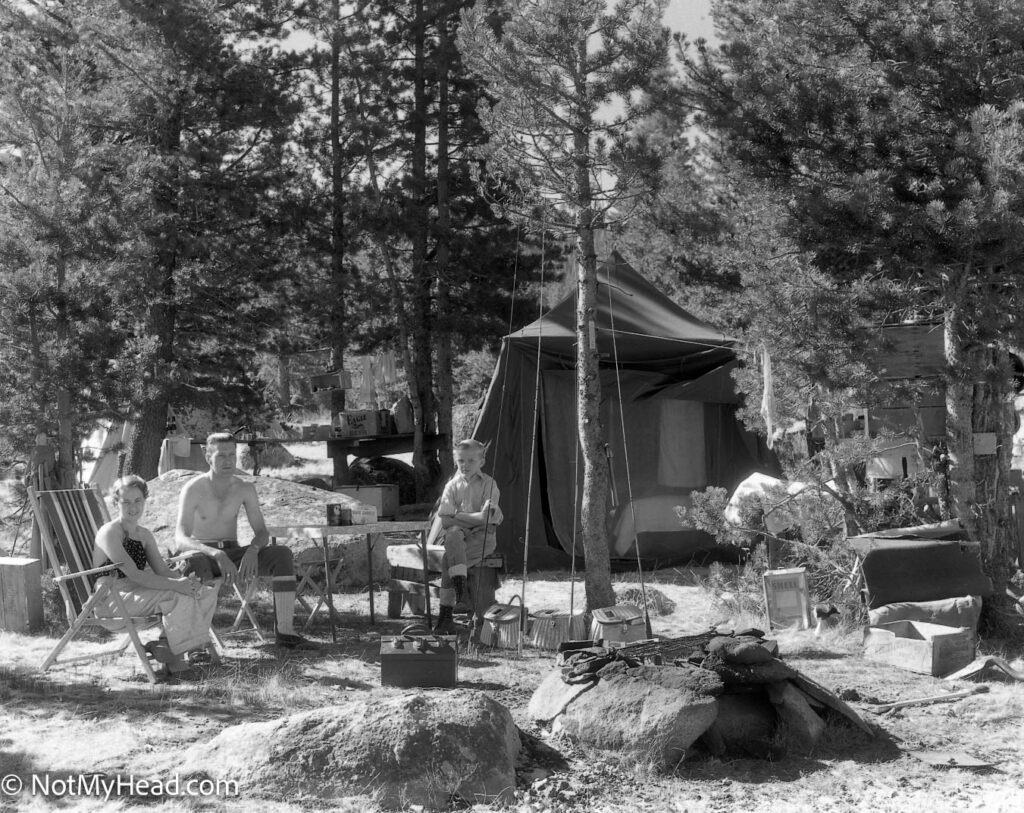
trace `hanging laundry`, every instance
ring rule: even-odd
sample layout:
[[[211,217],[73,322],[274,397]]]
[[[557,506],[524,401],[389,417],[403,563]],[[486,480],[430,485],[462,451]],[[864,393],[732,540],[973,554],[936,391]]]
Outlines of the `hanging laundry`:
[[[773,376],[770,356],[766,346],[762,346],[763,394],[760,413],[765,422],[766,430],[766,442],[769,449],[773,449],[774,437],[774,431],[775,401],[773,389]]]
[[[368,355],[359,357],[362,374],[359,392],[361,401],[365,404],[372,404],[374,400],[374,388],[373,357]]]
[[[397,383],[397,372],[395,355],[393,351],[386,351],[381,354],[380,363],[381,378],[384,385],[391,386]]]

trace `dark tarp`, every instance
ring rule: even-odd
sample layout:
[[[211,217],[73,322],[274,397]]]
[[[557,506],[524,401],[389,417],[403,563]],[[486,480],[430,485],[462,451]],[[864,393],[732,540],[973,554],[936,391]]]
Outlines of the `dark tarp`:
[[[617,256],[598,268],[597,343],[601,355],[602,421],[611,456],[614,511],[608,520],[612,557],[635,558],[633,516],[636,512],[641,557],[666,562],[683,560],[714,547],[711,537],[680,525],[673,509],[693,490],[716,484],[731,489],[753,471],[779,472],[773,454],[734,417],[737,398],[729,372],[735,367],[734,340],[676,305]],[[532,569],[566,565],[573,543],[572,530],[582,484],[582,463],[577,450],[575,364],[575,289],[542,318],[505,338],[474,436],[490,445],[487,467],[501,488],[501,504],[505,519],[498,532],[498,545],[513,567],[522,567],[529,495],[529,564]],[[537,447],[533,470],[529,470],[535,434]]]

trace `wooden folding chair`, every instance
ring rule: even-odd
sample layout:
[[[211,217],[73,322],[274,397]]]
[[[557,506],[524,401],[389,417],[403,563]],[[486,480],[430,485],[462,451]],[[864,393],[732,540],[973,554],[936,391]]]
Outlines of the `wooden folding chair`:
[[[44,491],[28,487],[29,501],[39,530],[46,564],[53,570],[69,622],[69,629],[46,658],[40,669],[45,672],[56,663],[72,663],[119,655],[132,643],[151,684],[157,679],[138,633],[161,623],[161,615],[132,616],[127,612],[120,594],[112,588],[116,580],[112,574],[121,563],[112,563],[96,568],[91,567],[97,530],[110,519],[105,504],[97,488]],[[126,632],[125,638],[117,646],[86,655],[59,659],[66,645],[84,628],[98,626],[116,632]],[[211,629],[212,640],[208,648],[214,661],[220,661],[215,644],[219,642]],[[102,617],[95,614],[99,608],[108,609],[112,603],[118,614]],[[70,572],[62,574],[62,567]]]

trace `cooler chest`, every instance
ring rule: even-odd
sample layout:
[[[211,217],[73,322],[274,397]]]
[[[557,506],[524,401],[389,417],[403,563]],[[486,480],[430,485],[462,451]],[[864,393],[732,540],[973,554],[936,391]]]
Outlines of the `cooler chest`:
[[[450,688],[455,686],[457,680],[458,654],[457,636],[452,635],[446,636],[430,634],[425,628],[423,632],[404,632],[399,636],[382,636],[380,655],[382,685],[400,687],[435,687]]]

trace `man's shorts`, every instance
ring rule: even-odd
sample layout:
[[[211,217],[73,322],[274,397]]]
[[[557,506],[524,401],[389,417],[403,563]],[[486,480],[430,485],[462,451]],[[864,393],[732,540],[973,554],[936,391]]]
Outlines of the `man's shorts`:
[[[195,574],[204,582],[210,581],[222,575],[218,565],[211,555],[218,550],[223,551],[237,567],[250,546],[240,546],[237,540],[221,540],[202,543],[211,549],[209,555],[197,552],[188,557],[183,571],[184,575]],[[287,546],[267,545],[258,551],[258,576],[294,576],[294,566],[292,552]]]

